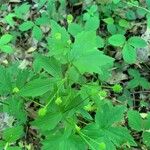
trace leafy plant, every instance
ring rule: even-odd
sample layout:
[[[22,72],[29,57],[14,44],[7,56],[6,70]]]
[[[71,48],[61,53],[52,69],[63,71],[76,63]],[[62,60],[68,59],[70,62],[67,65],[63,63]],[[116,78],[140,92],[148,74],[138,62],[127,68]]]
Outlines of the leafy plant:
[[[142,7],[138,1],[103,0],[89,1],[71,0],[67,1],[63,0],[40,0],[29,3],[14,1],[4,3],[0,8],[0,16],[2,20],[0,23],[0,49],[5,60],[0,61],[0,114],[7,114],[7,124],[0,128],[0,149],[9,150],[18,150],[25,149],[30,150],[34,149],[49,150],[109,150],[124,149],[126,150],[136,148],[148,150],[150,146],[149,144],[150,136],[149,132],[150,120],[149,108],[146,102],[149,97],[148,93],[150,88],[149,77],[149,64],[144,64],[138,61],[137,49],[141,48],[145,48],[149,46],[148,40],[141,37],[138,28],[137,21],[147,18],[147,26],[149,26],[149,2],[144,3],[147,8]],[[139,140],[134,136],[134,133],[138,134]],[[8,12],[6,8],[10,8]],[[133,28],[136,27],[137,31]]]

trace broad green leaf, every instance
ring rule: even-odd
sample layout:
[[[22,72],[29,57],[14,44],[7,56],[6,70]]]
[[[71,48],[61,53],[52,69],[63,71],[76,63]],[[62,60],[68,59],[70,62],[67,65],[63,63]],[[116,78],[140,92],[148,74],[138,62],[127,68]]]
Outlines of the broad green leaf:
[[[123,46],[123,51],[122,52],[123,58],[125,61],[126,62],[130,64],[132,64],[136,62],[136,57],[137,59],[136,53],[136,49],[128,44],[125,44],[124,48]]]
[[[147,114],[146,118],[143,120],[144,124],[143,122],[144,130],[148,130],[146,131],[150,130],[150,112],[148,113]],[[148,105],[147,104],[147,106],[148,106]],[[141,114],[140,113],[140,115],[141,115]]]
[[[139,86],[140,84],[138,79],[133,79],[129,81],[127,85],[127,88],[132,89],[133,89]]]
[[[140,86],[144,89],[148,89],[149,91],[150,87],[150,83],[146,78],[142,77],[140,79]]]
[[[75,36],[79,33],[83,31],[82,25],[81,27],[80,25],[75,23],[70,23],[72,24],[69,24],[68,29],[68,31],[71,35]]]
[[[99,126],[101,128],[107,128],[111,126],[115,123],[119,122],[123,119],[124,115],[124,113],[126,109],[124,106],[119,106],[111,107],[113,106],[109,107],[108,105],[104,105],[103,108],[98,110],[96,114],[96,119],[95,117],[96,122]]]
[[[113,3],[116,4],[120,2],[120,0],[113,0]]]
[[[117,26],[114,24],[108,24],[107,27],[108,32],[112,35],[116,34],[117,32]]]
[[[109,44],[110,44],[114,46],[123,46],[124,42],[125,44],[126,39],[124,35],[120,34],[114,34],[116,35],[112,35],[111,38],[110,36],[108,40]]]
[[[103,54],[104,53],[100,51],[99,52],[97,48],[98,46],[97,41],[97,37],[94,31],[87,31],[82,32],[75,37],[75,42],[73,46],[73,49],[71,50],[69,58],[72,63],[73,61],[73,65],[82,73],[88,72],[91,73],[95,72],[96,73],[102,74],[103,72],[103,70],[107,70],[109,68],[113,65],[113,58],[112,58],[108,56]]]
[[[32,33],[33,37],[37,40],[40,41],[42,39],[43,35],[41,28],[35,25],[33,28]]]
[[[129,9],[126,13],[127,14],[125,14],[128,20],[135,20],[136,18],[135,12],[134,11]]]
[[[143,128],[142,123],[142,119],[139,112],[133,110],[129,110],[128,113],[128,120],[129,126],[133,129],[138,131],[142,131]]]
[[[11,142],[10,143],[14,142],[19,139],[23,137],[24,135],[23,126],[14,126],[10,128],[7,128],[4,130],[2,135],[4,140],[7,142]]]
[[[100,24],[100,21],[98,16],[93,16],[95,17],[89,17],[91,18],[86,21],[84,29],[87,31],[90,30],[97,30]]]
[[[103,48],[104,46],[104,39],[99,36],[97,36],[97,47],[99,48]]]
[[[150,148],[150,141],[149,143],[150,139],[150,132],[145,132],[147,131],[143,132],[143,134],[142,135],[144,144],[146,144],[146,146]]]
[[[27,81],[27,78],[28,80],[32,72],[31,70],[24,70],[26,69],[23,70],[19,69],[18,74],[16,76],[16,87],[20,89],[24,86]]]
[[[48,113],[44,116],[40,116],[37,118],[32,122],[31,121],[31,125],[35,127],[39,130],[44,131],[49,131],[55,128],[57,124],[61,121],[62,117],[62,114],[59,112],[55,113]]]
[[[83,130],[83,131],[81,130],[83,133],[89,137],[97,142],[104,142],[106,146],[106,150],[115,150],[123,145],[128,145],[129,143],[131,147],[132,144],[132,146],[136,146],[136,142],[135,144],[133,137],[130,134],[129,130],[126,128],[119,126],[121,125],[105,128],[100,128],[96,125],[92,123],[92,124],[87,125]]]
[[[50,58],[45,56],[39,55],[38,54],[33,64],[35,66],[33,66],[35,70],[36,71],[38,72],[42,70],[40,69],[43,69],[48,72],[48,73],[54,77],[62,77],[61,69],[61,65],[60,64],[55,58],[51,57]]]
[[[129,28],[130,25],[128,21],[124,19],[120,19],[119,21],[119,25],[122,27],[127,28]]]
[[[107,24],[112,25],[110,24],[114,24],[114,19],[111,17],[109,17],[102,20]]]
[[[0,45],[0,50],[3,52],[10,54],[15,50],[9,45],[2,45],[1,47]]]
[[[27,3],[23,3],[22,5],[18,6],[15,7],[14,12],[15,10],[15,14],[18,18],[22,19],[26,18],[26,16],[28,13],[31,5],[30,5]]]
[[[53,84],[51,80],[49,79],[45,79],[37,78],[39,79],[35,79],[29,82],[22,88],[21,89],[19,92],[19,96],[20,95],[24,97],[29,97],[29,96],[33,97],[40,96],[47,92],[52,88],[52,84]]]
[[[131,88],[132,89],[136,87],[140,86],[144,89],[150,89],[150,83],[149,82],[146,78],[142,77],[141,76],[138,70],[133,69],[129,69],[128,72],[134,79],[130,80],[128,83],[127,88]]]
[[[23,22],[20,26],[19,24],[19,30],[22,31],[27,31],[31,29],[34,25],[35,24],[31,21],[25,21],[27,22]]]
[[[148,45],[147,44],[145,41],[144,39],[143,41],[143,39],[139,37],[134,36],[130,38],[129,37],[128,44],[129,44],[136,48],[142,48]]]
[[[7,44],[12,40],[13,36],[9,34],[5,34],[1,36],[3,37],[0,38],[0,46],[5,45]],[[0,47],[0,48],[1,48],[2,47]]]
[[[141,75],[140,74],[138,70],[134,69],[128,69],[128,71],[129,75],[135,78],[138,78],[139,79]]]
[[[13,19],[16,15],[13,13],[9,13],[6,17],[5,15],[5,20],[10,26],[14,26],[16,24],[14,20]]]
[[[12,92],[12,88],[11,77],[10,73],[7,71],[7,69],[1,66],[0,67],[0,71],[1,75],[0,76],[0,95],[3,94],[7,94]]]
[[[77,135],[72,135],[68,137],[64,137],[66,136],[59,133],[54,134],[56,135],[49,135],[42,143],[43,147],[42,145],[42,150],[46,150],[50,148],[52,149],[50,150],[57,150],[55,149],[62,150],[83,150],[87,149],[87,147],[83,140]]]
[[[8,105],[4,105],[3,107],[3,111],[14,117],[14,118],[18,120],[16,121],[22,124],[25,123],[27,118],[24,108],[24,104],[22,99],[19,99],[15,97],[11,98],[10,98],[6,100],[6,101]]]
[[[50,23],[49,17],[43,13],[41,17],[40,17],[35,20],[35,24],[39,26],[42,25],[49,25]]]

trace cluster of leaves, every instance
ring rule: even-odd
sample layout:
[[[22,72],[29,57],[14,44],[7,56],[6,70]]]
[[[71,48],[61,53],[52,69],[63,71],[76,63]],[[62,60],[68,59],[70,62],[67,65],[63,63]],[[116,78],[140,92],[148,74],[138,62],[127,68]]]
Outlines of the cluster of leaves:
[[[36,136],[31,138],[40,138],[40,143],[38,149],[47,150],[47,149],[56,150],[103,150],[132,149],[132,147],[150,148],[150,112],[143,114],[132,109],[132,99],[129,93],[139,89],[146,90],[150,90],[150,84],[147,78],[142,75],[138,69],[131,68],[133,66],[137,67],[137,48],[143,48],[147,46],[147,42],[139,36],[126,37],[127,30],[131,29],[130,25],[132,20],[136,20],[134,8],[138,15],[148,16],[148,9],[141,8],[135,0],[133,3],[128,3],[117,0],[106,1],[104,0],[100,1],[78,2],[71,0],[68,5],[77,6],[83,5],[83,15],[74,17],[66,11],[67,3],[65,0],[59,0],[59,5],[53,0],[40,0],[35,6],[36,15],[30,16],[31,9],[32,5],[28,3],[17,5],[7,14],[3,18],[3,24],[9,27],[7,31],[2,27],[1,30],[0,49],[3,53],[7,53],[12,55],[16,48],[18,38],[28,34],[28,38],[32,39],[38,43],[39,52],[34,52],[32,65],[23,69],[19,67],[20,62],[11,62],[6,66],[0,65],[0,75],[0,111],[7,113],[14,118],[10,124],[1,132],[0,149],[9,150],[19,150],[24,148],[29,150],[33,149],[35,145],[29,141],[27,135],[36,130]],[[118,62],[114,63],[115,61],[119,61],[110,51],[111,46],[117,53],[121,51],[121,58],[122,64],[127,66],[129,79],[125,84],[119,83],[109,84],[114,64],[117,71],[122,69]],[[136,141],[132,135],[133,132],[140,133],[141,142]],[[125,16],[120,16],[117,20],[117,11],[120,10],[120,15],[124,9],[128,10]],[[2,4],[0,11],[5,12],[7,8],[7,4]],[[106,31],[101,31],[101,26],[106,26]],[[114,102],[113,100],[116,95],[120,97]],[[133,6],[133,10],[128,9]]]

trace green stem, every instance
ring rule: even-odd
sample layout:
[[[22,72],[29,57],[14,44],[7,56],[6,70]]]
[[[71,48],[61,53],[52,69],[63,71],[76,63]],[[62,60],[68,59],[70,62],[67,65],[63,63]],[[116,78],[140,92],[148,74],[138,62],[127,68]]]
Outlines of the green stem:
[[[45,107],[45,105],[39,103],[33,100],[34,103],[42,107]]]
[[[5,145],[4,150],[7,150],[9,145],[8,141]]]

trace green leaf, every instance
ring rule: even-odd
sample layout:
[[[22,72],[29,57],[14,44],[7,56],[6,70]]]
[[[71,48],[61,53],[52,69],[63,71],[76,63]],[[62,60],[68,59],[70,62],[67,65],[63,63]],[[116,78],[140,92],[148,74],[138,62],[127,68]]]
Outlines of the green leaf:
[[[131,88],[132,89],[136,87],[140,86],[144,89],[150,89],[150,83],[149,82],[146,78],[142,77],[141,76],[138,70],[133,69],[129,69],[128,72],[130,75],[131,77],[132,75],[134,79],[133,79],[128,82],[127,88]]]
[[[128,71],[129,75],[135,78],[138,78],[138,80],[141,76],[138,70],[134,69],[128,69]]]
[[[108,32],[112,35],[116,34],[117,32],[117,26],[114,24],[108,24],[107,27]]]
[[[0,74],[1,72],[0,79],[0,94],[3,95],[1,94],[6,94],[11,93],[12,89],[11,76],[9,72],[8,73],[7,69],[3,68],[5,67],[0,66]]]
[[[33,28],[32,33],[33,37],[37,40],[40,41],[41,40],[43,36],[43,32],[42,32],[41,28],[35,25]]]
[[[148,80],[146,78],[142,77],[140,79],[140,86],[144,89],[150,89],[150,84]]]
[[[95,17],[89,17],[91,18],[87,20],[85,24],[85,27],[84,27],[86,31],[91,30],[97,30],[100,24],[100,21],[98,16],[93,16]]]
[[[75,23],[71,23],[71,25],[70,23],[68,27],[68,31],[71,35],[75,36],[79,33],[83,31],[83,29],[80,25]]]
[[[10,98],[6,100],[6,101],[8,105],[4,105],[3,107],[3,111],[8,113],[8,114],[12,116],[20,123],[25,123],[27,118],[24,108],[24,104],[22,99],[19,99],[15,97],[11,98]]]
[[[121,27],[128,28],[130,27],[130,25],[128,21],[124,19],[120,19],[119,22],[119,24]]]
[[[136,36],[133,37],[129,38],[128,43],[134,47],[137,48],[142,48],[147,46],[147,43],[145,42],[146,41],[141,38]]]
[[[146,146],[150,148],[150,141],[149,143],[150,139],[150,132],[145,132],[147,131],[143,132],[142,138],[143,136],[143,141],[146,145]]]
[[[15,50],[9,45],[3,45],[0,47],[1,51],[6,53],[10,54]]]
[[[48,73],[54,77],[62,77],[61,69],[61,65],[60,64],[55,58],[51,57],[50,58],[45,56],[39,55],[37,55],[35,60],[33,64],[34,69],[36,70],[34,71],[40,72],[41,70],[42,69],[43,69],[48,72]]]
[[[120,2],[120,0],[113,0],[113,3],[116,4]]]
[[[127,86],[128,87],[126,88],[133,89],[139,86],[140,84],[138,79],[133,79],[129,81]]]
[[[34,25],[35,24],[31,21],[27,21],[25,22],[20,25],[19,26],[19,30],[22,31],[27,31],[31,29]]]
[[[7,142],[11,143],[14,142],[19,139],[23,137],[24,133],[23,128],[23,126],[15,126],[11,128],[7,128],[4,130],[2,135],[4,140]]]
[[[133,137],[130,134],[129,130],[126,128],[119,126],[121,125],[110,127],[105,128],[101,127],[103,128],[100,127],[100,128],[95,124],[92,123],[88,125],[82,130],[81,130],[84,134],[92,139],[97,142],[104,142],[106,146],[106,149],[109,150],[116,150],[116,148],[120,148],[124,145],[136,146],[136,142],[135,144]],[[105,116],[108,117],[110,116]]]
[[[128,120],[129,126],[133,129],[138,131],[142,131],[143,128],[142,123],[142,119],[139,112],[133,110],[129,110],[128,113]]]
[[[94,31],[87,31],[82,32],[75,37],[75,42],[73,46],[73,48],[70,53],[70,58],[69,58],[72,63],[73,61],[73,65],[82,73],[88,72],[91,73],[95,72],[96,73],[102,74],[103,72],[103,70],[108,70],[113,64],[113,58],[112,58],[108,56],[103,54],[104,53],[100,51],[99,52],[97,48],[98,46],[97,41],[97,37]]]
[[[14,26],[16,24],[14,20],[13,19],[16,15],[13,13],[9,13],[6,17],[5,15],[5,19],[7,23],[11,26]]]
[[[66,138],[66,136],[59,133],[57,133],[53,135],[49,135],[42,143],[43,147],[42,145],[42,150],[48,150],[50,146],[51,150],[57,150],[55,149],[62,150],[83,150],[87,149],[87,146],[86,145],[81,138],[77,135],[72,135],[68,137],[68,135]]]
[[[135,20],[136,18],[135,12],[132,10],[128,10],[125,15],[126,15],[127,19],[130,20]]]
[[[104,46],[104,42],[103,38],[102,38],[99,36],[97,36],[97,47],[99,48],[103,48]]]
[[[4,34],[0,39],[0,46],[7,44],[12,40],[13,36],[9,34]]]
[[[29,11],[31,5],[30,5],[27,3],[23,3],[22,5],[18,6],[16,6],[14,10],[15,10],[15,14],[18,18],[23,19],[25,18]]]
[[[112,25],[110,24],[114,24],[114,19],[112,17],[108,17],[110,18],[106,18],[102,20],[107,24]]]
[[[110,44],[114,46],[123,46],[124,42],[125,44],[126,39],[124,35],[120,34],[114,34],[116,35],[112,35],[111,38],[110,36],[108,40],[109,44]]]
[[[24,97],[29,97],[29,96],[33,97],[40,96],[49,91],[52,87],[52,81],[49,79],[45,79],[37,78],[39,79],[35,79],[27,83],[19,92],[20,95]]]
[[[40,116],[37,118],[32,122],[31,121],[31,125],[36,127],[38,130],[45,131],[49,131],[55,128],[57,124],[61,121],[62,117],[62,114],[59,112],[55,113],[47,113],[46,115],[42,116]]]
[[[145,119],[142,121],[144,121],[143,126],[144,126],[144,130],[148,130],[146,131],[150,130],[150,113],[147,113],[149,114],[145,114],[147,115]],[[144,105],[144,107],[148,107],[148,105]],[[147,103],[146,102],[146,104],[147,104]]]
[[[123,53],[123,58],[125,61],[126,62],[130,64],[132,64],[136,62],[136,57],[137,59],[136,53],[136,49],[133,47],[127,44],[125,44],[125,46],[123,48],[122,55]]]
[[[119,106],[111,107],[113,106],[109,107],[108,105],[104,105],[103,108],[98,110],[96,114],[96,119],[95,117],[96,122],[99,126],[101,128],[107,128],[111,126],[115,123],[119,122],[123,119],[124,115],[124,113],[126,109],[124,106]]]

